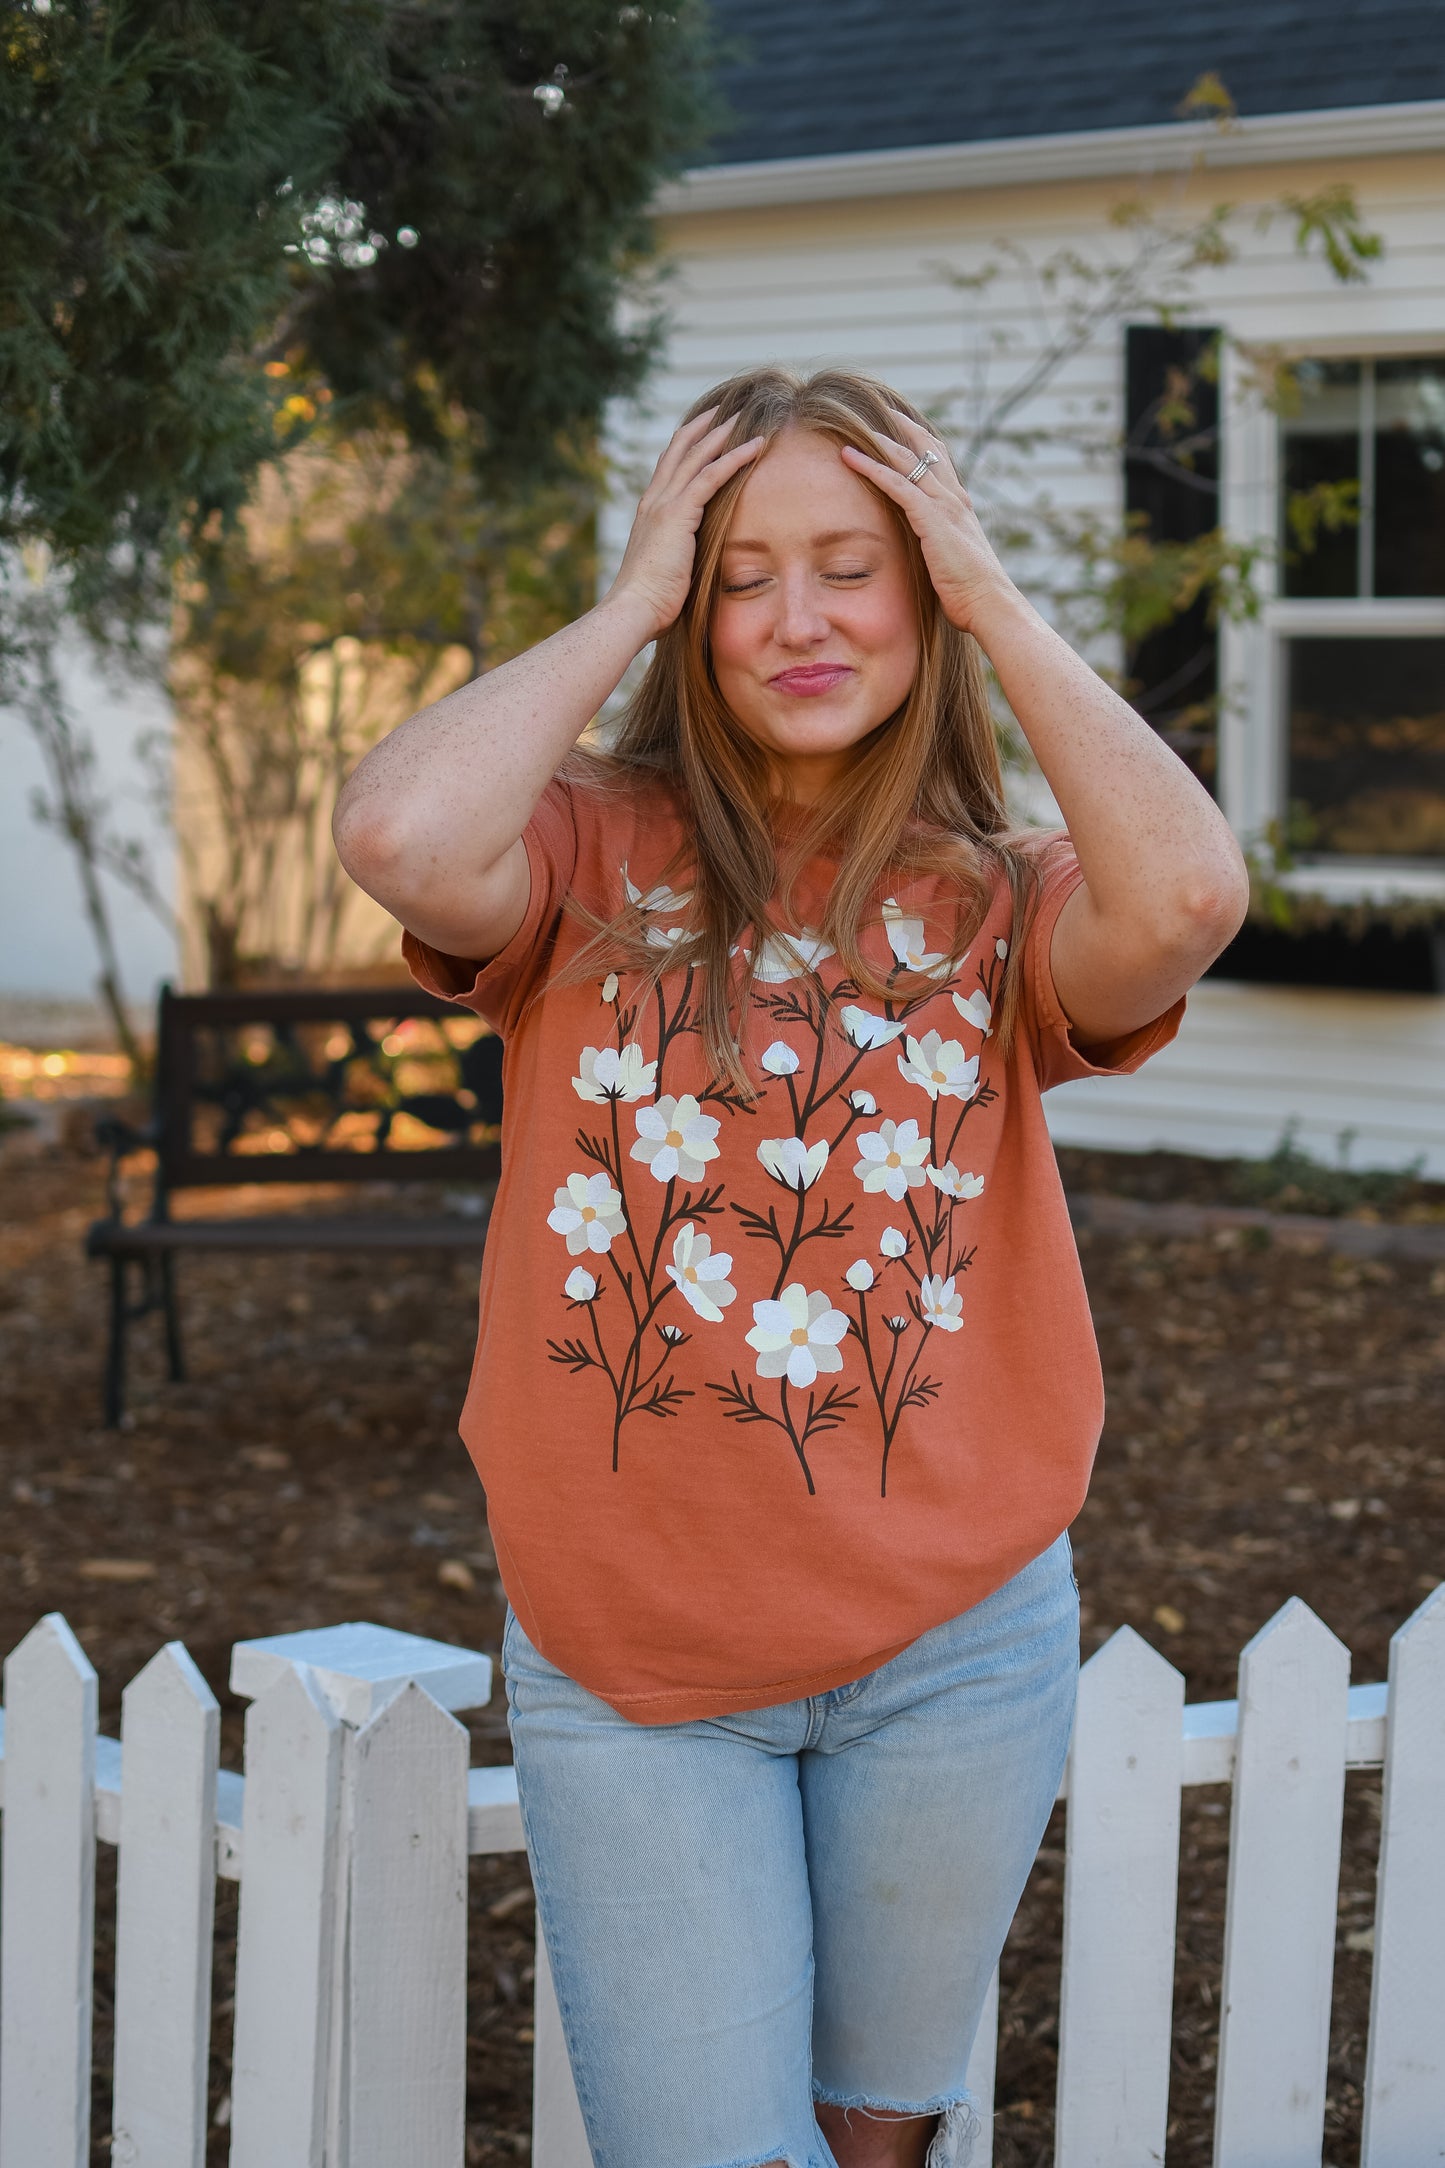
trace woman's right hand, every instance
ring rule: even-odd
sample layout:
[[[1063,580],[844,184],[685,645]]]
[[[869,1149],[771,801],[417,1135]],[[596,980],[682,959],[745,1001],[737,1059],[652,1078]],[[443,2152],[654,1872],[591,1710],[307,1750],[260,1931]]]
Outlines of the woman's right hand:
[[[766,440],[759,436],[725,451],[721,449],[736,424],[733,419],[712,425],[713,407],[681,426],[670,439],[640,500],[619,570],[606,599],[635,601],[646,611],[653,638],[676,620],[684,604],[693,573],[696,534],[706,505],[719,486],[756,456]]]

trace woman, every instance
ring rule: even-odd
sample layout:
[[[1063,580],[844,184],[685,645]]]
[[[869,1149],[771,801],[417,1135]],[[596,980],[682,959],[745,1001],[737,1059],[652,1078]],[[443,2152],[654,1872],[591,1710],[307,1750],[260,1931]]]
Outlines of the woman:
[[[965,2162],[975,2124],[963,2081],[984,1995],[1062,1774],[1078,1672],[1077,1596],[1066,1529],[1081,1505],[1103,1415],[1097,1352],[1039,1094],[1061,1079],[1134,1069],[1177,1030],[1185,992],[1239,925],[1247,890],[1239,849],[1213,803],[1163,743],[1043,622],[1001,568],[947,455],[906,400],[860,376],[762,370],[708,393],[663,451],[607,597],[577,623],[414,717],[363,760],[339,804],[335,834],[348,871],[405,924],[405,956],[420,983],[476,1009],[506,1038],[507,1148],[484,1271],[478,1353],[461,1428],[481,1476],[509,1607],[503,1655],[529,1855],[583,2113],[597,2168],[918,2167]],[[1014,833],[1006,818],[980,657],[991,665],[1068,823],[1066,838]],[[656,650],[605,755],[575,743],[650,642]]]

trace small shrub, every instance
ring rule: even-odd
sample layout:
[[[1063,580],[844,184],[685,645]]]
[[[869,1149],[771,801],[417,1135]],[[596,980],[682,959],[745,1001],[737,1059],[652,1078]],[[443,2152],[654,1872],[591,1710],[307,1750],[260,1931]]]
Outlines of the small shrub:
[[[1399,1170],[1356,1170],[1347,1164],[1355,1132],[1345,1128],[1337,1140],[1337,1162],[1332,1165],[1315,1157],[1296,1143],[1298,1123],[1289,1122],[1275,1150],[1263,1161],[1239,1161],[1234,1164],[1230,1186],[1236,1201],[1280,1211],[1339,1216],[1365,1209],[1385,1212],[1398,1205],[1423,1174],[1423,1155]]]

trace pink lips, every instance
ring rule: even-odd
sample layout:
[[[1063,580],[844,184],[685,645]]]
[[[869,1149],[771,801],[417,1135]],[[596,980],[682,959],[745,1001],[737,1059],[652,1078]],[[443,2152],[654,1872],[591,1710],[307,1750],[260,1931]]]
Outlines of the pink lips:
[[[786,693],[804,696],[820,695],[835,689],[854,674],[850,667],[839,664],[818,663],[785,670],[769,680],[772,687]]]

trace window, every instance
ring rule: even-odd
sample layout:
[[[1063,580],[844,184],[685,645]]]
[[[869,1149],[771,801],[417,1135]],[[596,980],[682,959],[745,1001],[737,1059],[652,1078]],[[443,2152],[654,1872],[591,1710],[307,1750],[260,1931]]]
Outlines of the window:
[[[1445,532],[1445,355],[1427,357],[1305,361],[1298,365],[1300,405],[1281,425],[1280,498],[1281,598],[1270,613],[1282,639],[1283,785],[1302,857],[1445,863]]]

